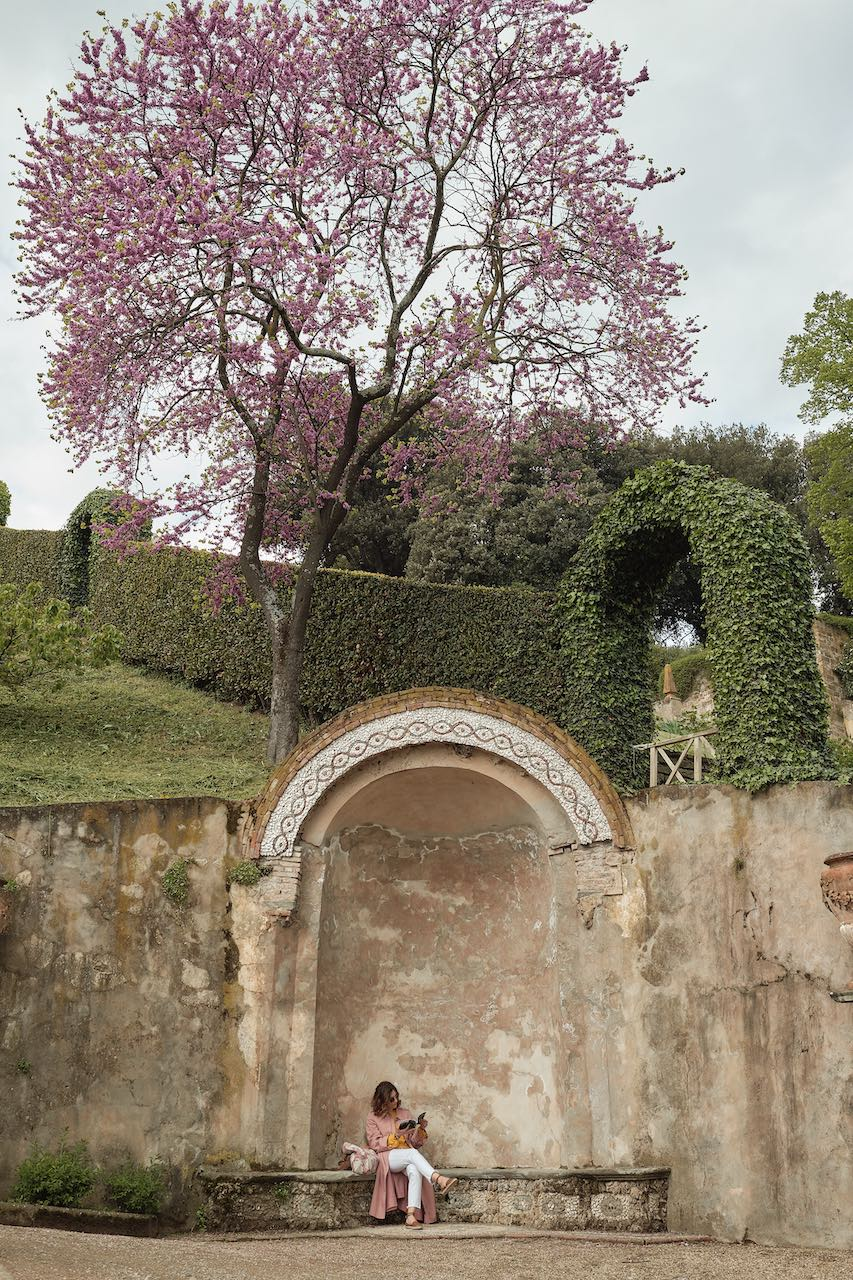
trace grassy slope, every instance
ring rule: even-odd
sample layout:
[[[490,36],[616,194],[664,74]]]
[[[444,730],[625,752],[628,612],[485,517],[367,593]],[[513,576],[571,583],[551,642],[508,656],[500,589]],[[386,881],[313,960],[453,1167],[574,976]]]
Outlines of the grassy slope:
[[[259,793],[270,772],[264,761],[267,726],[266,716],[219,701],[179,683],[116,663],[106,668],[68,677],[58,688],[47,678],[15,692],[0,688],[0,806],[93,800],[195,795],[247,798]]]

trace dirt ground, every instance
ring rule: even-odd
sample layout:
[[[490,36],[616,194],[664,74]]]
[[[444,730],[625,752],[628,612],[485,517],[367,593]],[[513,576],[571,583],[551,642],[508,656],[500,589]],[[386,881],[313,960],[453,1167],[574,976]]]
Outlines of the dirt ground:
[[[507,1229],[465,1235],[389,1234],[349,1236],[319,1235],[312,1237],[225,1240],[201,1236],[143,1240],[32,1228],[0,1227],[0,1280],[327,1280],[353,1276],[361,1280],[476,1280],[710,1280],[849,1280],[853,1271],[853,1253],[710,1243],[588,1243],[540,1234],[520,1234]]]

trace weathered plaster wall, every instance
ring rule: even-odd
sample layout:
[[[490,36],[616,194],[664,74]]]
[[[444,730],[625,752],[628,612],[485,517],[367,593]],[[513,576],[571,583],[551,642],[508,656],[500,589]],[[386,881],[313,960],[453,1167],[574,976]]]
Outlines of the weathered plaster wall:
[[[670,1227],[777,1243],[853,1246],[853,1006],[832,1002],[828,993],[853,979],[853,957],[820,899],[819,880],[824,856],[853,846],[853,789],[814,783],[773,789],[754,798],[729,788],[660,789],[635,798],[628,805],[637,840],[635,863],[626,869],[626,894],[605,900],[588,930],[578,931],[574,973],[585,975],[585,993],[566,968],[567,999],[583,1016],[591,1101],[594,1161],[653,1158],[671,1164]]]
[[[846,629],[817,618],[813,625],[819,671],[826,687],[829,706],[829,726],[831,736],[843,739],[849,736],[845,714],[849,706],[840,677],[837,673],[850,640],[850,635]]]
[[[0,875],[17,883],[8,931],[0,938],[0,1024],[2,1028],[0,1135],[0,1179],[5,1190],[11,1172],[33,1142],[55,1145],[65,1130],[72,1141],[85,1137],[95,1158],[108,1160],[126,1153],[141,1161],[156,1156],[178,1167],[192,1167],[209,1147],[217,1110],[240,1075],[229,1047],[229,1020],[223,1018],[223,983],[226,973],[225,859],[236,852],[236,811],[222,801],[190,800],[0,810]],[[168,865],[178,857],[190,859],[190,904],[181,912],[163,894],[160,878]]]
[[[393,1079],[415,1112],[426,1109],[435,1133],[431,1154],[436,1162],[481,1167],[560,1163],[565,1110],[560,1067],[559,999],[550,914],[550,868],[538,834],[525,825],[471,837],[412,837],[373,824],[345,832],[331,842],[323,910],[318,998],[312,1165],[330,1166],[342,1135],[361,1141],[368,1101],[378,1080]]]
[[[671,1165],[670,1226],[732,1238],[853,1247],[853,1007],[831,1002],[828,992],[853,978],[853,960],[819,895],[823,857],[853,846],[853,789],[817,783],[774,789],[755,798],[723,788],[662,789],[628,801],[636,848],[622,856],[606,850],[546,851],[523,800],[489,792],[497,780],[467,776],[462,759],[457,780],[443,768],[439,804],[430,768],[376,779],[342,811],[350,826],[331,835],[328,849],[306,847],[295,922],[286,928],[276,916],[276,877],[227,892],[224,869],[239,856],[236,809],[212,799],[0,811],[0,877],[19,881],[8,932],[0,937],[1,1084],[8,1104],[0,1113],[0,1193],[30,1142],[86,1137],[99,1159],[123,1152],[184,1167],[227,1149],[259,1164],[304,1168],[327,1157],[333,1137],[357,1137],[371,1087],[385,1073],[434,1118],[436,1157],[456,1164]],[[191,904],[181,913],[164,898],[159,877],[177,856],[190,857]],[[477,833],[473,786],[502,829]],[[430,833],[430,820],[446,828],[454,814],[459,830]]]

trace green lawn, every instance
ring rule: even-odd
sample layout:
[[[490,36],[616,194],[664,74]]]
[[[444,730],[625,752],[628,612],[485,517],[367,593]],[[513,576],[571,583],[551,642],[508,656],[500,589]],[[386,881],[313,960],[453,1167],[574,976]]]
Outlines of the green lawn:
[[[270,772],[264,758],[267,728],[267,716],[216,700],[167,677],[146,674],[135,668],[116,663],[102,669],[68,676],[58,687],[47,677],[14,692],[0,688],[0,806],[191,795],[213,795],[240,800],[260,792]]]

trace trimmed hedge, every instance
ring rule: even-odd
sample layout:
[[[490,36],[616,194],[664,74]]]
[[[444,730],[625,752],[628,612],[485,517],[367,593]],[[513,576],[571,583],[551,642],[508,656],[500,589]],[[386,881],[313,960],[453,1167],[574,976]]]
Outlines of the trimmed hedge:
[[[670,663],[678,697],[683,700],[689,698],[700,678],[706,675],[712,683],[711,669],[707,653],[703,647],[690,649],[672,657]],[[663,697],[663,668],[658,675],[658,699]]]
[[[316,724],[369,697],[418,685],[451,685],[509,698],[548,715],[558,703],[557,692],[567,675],[556,660],[553,596],[517,589],[443,586],[348,571],[326,570],[319,574],[309,622],[302,682],[303,715],[307,724]],[[90,603],[97,622],[115,624],[125,636],[124,658],[160,671],[171,672],[226,699],[267,708],[270,688],[269,642],[258,607],[227,601],[216,616],[207,603],[206,585],[216,571],[216,559],[206,552],[140,546],[124,561],[99,548],[94,554]]]
[[[62,531],[26,530],[0,528],[0,582],[24,586],[32,582],[37,582],[44,586],[46,593],[52,597],[60,597],[60,561],[63,536]]]
[[[648,694],[648,641],[654,606],[667,567],[689,551],[699,568],[708,634],[707,650],[714,676],[718,778],[755,791],[767,784],[836,776],[827,740],[827,698],[817,667],[812,625],[810,558],[803,537],[790,515],[764,493],[716,476],[707,468],[666,461],[640,471],[623,485],[597,517],[559,591],[563,664],[573,672],[554,708],[561,723],[573,725],[576,737],[619,786],[640,785],[632,760],[632,744],[651,739],[652,717]]]

